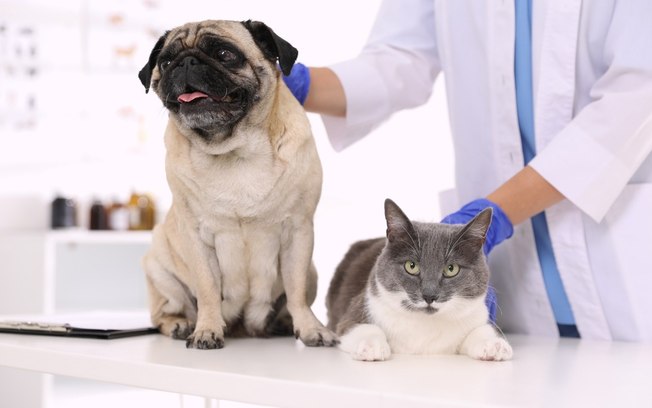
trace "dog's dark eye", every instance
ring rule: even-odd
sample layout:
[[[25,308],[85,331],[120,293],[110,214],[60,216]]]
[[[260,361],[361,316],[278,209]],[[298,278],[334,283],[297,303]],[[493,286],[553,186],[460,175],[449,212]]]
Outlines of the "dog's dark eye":
[[[166,61],[163,61],[159,64],[160,68],[161,71],[165,70],[171,63],[172,62],[168,60],[164,60]]]
[[[231,62],[237,59],[237,56],[232,52],[226,49],[222,49],[217,52],[217,54],[218,58],[223,62]]]

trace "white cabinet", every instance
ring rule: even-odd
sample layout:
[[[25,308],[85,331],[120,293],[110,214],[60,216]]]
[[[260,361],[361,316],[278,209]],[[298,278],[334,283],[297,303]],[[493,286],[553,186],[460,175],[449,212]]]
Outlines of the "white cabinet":
[[[131,231],[126,232],[102,231],[63,230],[38,232],[0,232],[0,314],[48,314],[52,313],[91,310],[118,310],[145,309],[147,305],[147,294],[144,274],[140,266],[140,260],[150,245],[151,232]],[[0,407],[57,408],[61,406],[70,406],[68,395],[91,392],[100,395],[97,390],[112,390],[114,387],[19,370],[0,368]],[[141,392],[137,395],[147,395]]]
[[[104,309],[126,309],[145,308],[147,296],[144,274],[140,266],[140,260],[150,245],[151,231],[116,232],[112,231],[69,231],[0,233],[0,314],[37,313],[46,313]]]

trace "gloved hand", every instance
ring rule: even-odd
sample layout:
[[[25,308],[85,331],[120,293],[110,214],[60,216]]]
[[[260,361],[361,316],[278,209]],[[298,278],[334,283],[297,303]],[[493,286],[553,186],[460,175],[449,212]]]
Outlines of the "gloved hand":
[[[307,66],[300,63],[295,63],[292,68],[290,75],[286,76],[282,75],[283,80],[297,100],[303,105],[307,97],[310,85],[310,72]]]
[[[486,256],[497,245],[512,236],[513,232],[513,225],[507,216],[499,206],[489,200],[483,198],[474,200],[463,206],[460,210],[445,217],[441,222],[447,224],[465,224],[475,217],[481,211],[488,207],[493,209],[491,224],[487,232],[486,238],[483,249]]]
[[[460,210],[445,217],[441,222],[448,224],[465,224],[477,215],[481,211],[488,207],[492,207],[493,210],[491,223],[486,238],[483,249],[486,256],[492,250],[494,246],[511,237],[513,233],[513,226],[510,220],[498,205],[486,199],[477,199],[463,206]],[[490,285],[485,299],[485,303],[489,313],[489,321],[495,323],[497,307],[497,297],[494,289]]]

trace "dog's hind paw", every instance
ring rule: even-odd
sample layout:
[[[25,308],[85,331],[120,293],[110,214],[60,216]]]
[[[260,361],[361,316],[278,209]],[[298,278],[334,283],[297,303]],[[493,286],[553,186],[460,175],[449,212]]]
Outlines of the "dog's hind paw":
[[[166,316],[168,317],[163,318],[158,326],[161,333],[170,337],[174,339],[179,339],[184,340],[193,332],[194,328],[194,323],[184,318],[180,317]]]
[[[300,329],[295,330],[295,337],[299,339],[307,346],[314,347],[325,346],[329,347],[336,346],[339,342],[337,335],[328,329],[322,326],[318,327],[314,327],[309,329],[298,330]]]
[[[207,349],[220,349],[224,347],[224,336],[214,331],[208,330],[199,330],[201,331],[196,331],[186,339],[186,348]]]

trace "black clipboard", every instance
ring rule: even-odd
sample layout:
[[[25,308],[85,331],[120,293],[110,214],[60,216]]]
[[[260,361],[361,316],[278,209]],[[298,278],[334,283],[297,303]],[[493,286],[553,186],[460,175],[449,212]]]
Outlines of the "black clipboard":
[[[55,317],[50,316],[39,319],[39,317],[30,317],[30,319],[18,319],[0,320],[0,333],[6,333],[36,335],[103,339],[108,340],[157,333],[158,329],[144,324],[142,319],[137,319],[137,323],[124,323],[122,319],[129,321],[133,318],[133,314],[112,314],[80,314],[82,320],[77,320],[74,315]],[[61,321],[84,322],[84,318],[93,323],[85,325],[81,324],[57,323]]]
[[[159,332],[157,328],[149,327],[129,329],[97,329],[74,327],[66,324],[62,325],[55,325],[32,322],[0,322],[0,333],[28,334],[35,335],[57,336],[78,337],[101,339],[107,340],[135,336],[155,333]]]

